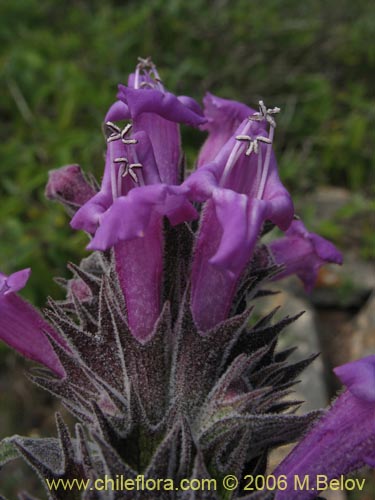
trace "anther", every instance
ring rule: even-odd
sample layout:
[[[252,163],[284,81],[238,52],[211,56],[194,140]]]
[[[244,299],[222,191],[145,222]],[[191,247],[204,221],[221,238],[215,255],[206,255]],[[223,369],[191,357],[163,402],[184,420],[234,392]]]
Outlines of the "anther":
[[[260,100],[259,103],[259,112],[254,113],[254,114],[249,117],[249,120],[257,121],[261,121],[266,120],[274,129],[276,126],[276,122],[272,115],[279,113],[281,111],[279,107],[269,108],[267,108],[262,100]]]
[[[112,122],[109,121],[105,123],[105,132],[108,132],[107,139],[107,143],[117,140],[121,138],[121,129],[116,125]]]
[[[273,142],[267,137],[261,136],[257,136],[253,138],[247,135],[238,135],[237,137],[236,135],[236,140],[243,141],[247,141],[249,144],[245,153],[247,155],[245,156],[250,156],[253,151],[256,154],[260,153],[259,152],[259,142],[262,142],[267,144],[271,144]]]
[[[148,58],[144,58],[138,57],[138,61],[139,63],[138,65],[140,69],[152,68],[155,66],[150,56],[146,57]]]
[[[129,132],[131,130],[132,126],[130,123],[125,126],[123,130],[121,130],[118,126],[111,122],[106,122],[105,126],[110,133],[108,137],[107,138],[107,143],[113,142],[121,139],[122,143],[127,144],[136,144],[139,142],[135,139],[126,139],[125,137]]]
[[[136,144],[139,142],[135,139],[126,139],[125,137],[130,131],[132,127],[132,124],[130,123],[128,124],[127,124],[121,132],[120,136],[121,138],[122,143],[127,144]]]
[[[138,168],[143,168],[143,165],[140,163],[131,163],[130,165],[128,159],[124,157],[119,157],[121,158],[116,158],[113,163],[119,163],[124,164],[124,169],[122,175],[122,177],[127,177],[125,176],[129,175],[135,183],[138,183],[138,179],[137,175],[133,170],[133,169]]]

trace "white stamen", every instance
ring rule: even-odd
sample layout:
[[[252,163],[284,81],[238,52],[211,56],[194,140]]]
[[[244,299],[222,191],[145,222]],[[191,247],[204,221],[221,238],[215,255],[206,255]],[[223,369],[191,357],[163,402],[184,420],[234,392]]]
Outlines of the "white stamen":
[[[109,145],[110,151],[110,162],[111,182],[111,187],[113,200],[116,200],[118,196],[117,187],[117,179],[115,167],[115,161],[113,157],[113,149],[114,148]]]
[[[261,136],[257,136],[254,138],[248,135],[238,135],[237,137],[236,135],[236,140],[243,141],[247,141],[249,144],[247,149],[245,153],[247,155],[245,156],[250,156],[253,150],[255,154],[258,154],[259,150],[259,146],[258,141],[270,144],[271,142],[269,138],[267,137]]]
[[[249,117],[250,120],[257,121],[261,121],[266,120],[274,129],[276,126],[276,120],[271,116],[278,113],[281,111],[279,107],[269,108],[267,108],[262,100],[260,100],[259,103],[259,112],[253,113],[254,114]]]
[[[267,180],[270,162],[270,160],[272,149],[272,145],[274,134],[274,127],[271,126],[270,130],[270,134],[268,146],[267,148],[266,155],[261,178],[257,194],[257,199],[262,199],[264,192],[265,185]]]
[[[150,57],[144,58],[138,57],[139,62],[136,67],[134,87],[137,89],[140,88],[156,88],[164,92],[164,87],[162,81],[155,65]],[[141,76],[142,71],[143,76],[153,81],[146,81],[140,82]]]

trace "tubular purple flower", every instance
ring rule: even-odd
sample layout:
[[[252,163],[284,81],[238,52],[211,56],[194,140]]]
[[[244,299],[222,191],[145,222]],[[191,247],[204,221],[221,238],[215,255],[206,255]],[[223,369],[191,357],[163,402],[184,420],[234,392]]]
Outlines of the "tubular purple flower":
[[[311,291],[316,281],[319,268],[326,263],[331,263],[342,264],[342,255],[332,243],[317,234],[308,232],[304,225],[301,221],[295,220],[286,232],[284,237],[278,239],[270,243],[269,247],[277,264],[284,265],[286,268],[273,279],[278,280],[290,275],[295,274],[303,281],[306,291]]]
[[[367,465],[375,468],[375,354],[339,367],[334,370],[337,375],[347,388],[332,405],[330,409],[314,426],[305,437],[280,464],[273,473],[278,476],[285,475],[288,488],[284,491],[277,491],[276,500],[306,500],[316,497],[318,493],[314,479],[319,475],[326,476],[327,480],[334,479]],[[295,476],[302,477],[310,476],[310,489],[305,491],[296,491],[293,487]],[[311,491],[314,486],[316,491]]]
[[[126,300],[129,325],[134,336],[142,341],[148,338],[161,310],[161,280],[163,247],[162,228],[162,219],[165,215],[173,225],[196,218],[198,214],[188,200],[188,188],[177,185],[181,152],[178,122],[197,125],[205,121],[197,104],[192,99],[184,97],[180,100],[172,94],[165,91],[154,65],[148,60],[142,60],[138,66],[136,73],[129,78],[129,87],[120,86],[119,101],[112,106],[106,116],[107,150],[105,170],[100,191],[77,211],[71,222],[72,227],[85,230],[94,236],[87,248],[95,250],[104,250],[113,247],[121,286]],[[131,119],[122,130],[110,120]]]
[[[31,305],[20,297],[15,293],[24,287],[30,275],[31,269],[25,269],[12,274],[8,277],[0,272],[0,339],[24,356],[47,367],[60,377],[64,377],[65,373],[46,335],[46,332],[62,345],[65,345],[58,334],[40,315]]]
[[[227,317],[237,282],[251,258],[264,222],[268,219],[285,231],[292,221],[294,211],[291,198],[279,179],[275,157],[272,148],[274,125],[271,125],[269,134],[265,129],[264,125],[269,113],[273,113],[277,110],[266,110],[262,102],[266,114],[257,113],[242,122],[235,132],[218,153],[213,161],[199,167],[187,180],[184,185],[189,187],[191,200],[202,202],[208,200],[204,208],[201,225],[195,250],[192,274],[192,307],[195,320],[203,332]],[[207,145],[205,155],[210,156],[211,146]],[[238,102],[233,114],[238,117]],[[215,143],[213,147],[217,148],[216,139],[212,139]]]

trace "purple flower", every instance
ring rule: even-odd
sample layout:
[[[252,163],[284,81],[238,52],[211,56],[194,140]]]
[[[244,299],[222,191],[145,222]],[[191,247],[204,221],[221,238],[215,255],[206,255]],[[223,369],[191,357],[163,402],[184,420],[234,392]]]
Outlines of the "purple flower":
[[[310,431],[306,436],[280,464],[275,471],[276,476],[285,475],[288,488],[284,491],[279,491],[276,496],[276,500],[302,500],[314,498],[317,494],[315,478],[319,475],[326,476],[328,480],[334,479],[367,465],[375,468],[375,354],[339,367],[334,370],[347,388],[337,399],[330,409]],[[296,475],[302,480],[308,475],[310,479],[310,486],[309,491],[295,491],[293,486]],[[315,491],[310,490],[315,487]]]
[[[40,315],[31,305],[20,297],[15,293],[24,287],[30,275],[30,269],[25,269],[12,274],[8,277],[0,272],[0,339],[26,357],[42,364],[49,368],[59,376],[62,377],[65,373],[46,335],[46,332],[62,345],[65,345],[58,334]]]
[[[252,114],[249,118],[243,120],[237,130],[233,130],[231,136],[212,161],[200,166],[187,180],[184,185],[189,187],[191,200],[202,202],[207,201],[203,211],[202,220],[195,251],[192,274],[192,307],[195,320],[203,332],[227,317],[232,299],[238,280],[246,265],[250,261],[264,222],[270,220],[285,231],[292,221],[294,211],[291,198],[279,179],[275,157],[272,148],[274,129],[273,123],[268,134],[265,126],[269,116],[279,110],[267,110],[261,101],[261,112]],[[221,119],[231,112],[235,122],[244,111],[245,106],[225,100],[221,111],[211,116],[210,133],[202,152],[205,158],[211,158],[212,152],[217,150],[220,137],[226,138],[227,132],[221,135],[213,127],[221,128]],[[215,100],[209,97],[210,105]]]
[[[197,218],[197,213],[188,199],[188,188],[178,185],[181,155],[179,122],[197,126],[205,122],[197,102],[187,97],[178,98],[165,90],[155,67],[150,60],[141,60],[134,75],[129,76],[129,87],[119,86],[119,100],[110,109],[106,116],[107,150],[105,169],[100,191],[78,210],[71,222],[72,227],[85,230],[95,236],[87,248],[97,250],[105,250],[114,246],[117,270],[127,306],[128,322],[134,336],[142,341],[148,338],[161,311],[161,293],[163,237],[162,220],[165,215],[173,225]],[[112,121],[131,120],[123,129]]]
[[[302,280],[307,291],[311,291],[315,283],[319,268],[326,263],[331,263],[342,264],[342,255],[331,242],[314,233],[309,233],[301,221],[294,220],[286,232],[285,236],[270,243],[269,247],[277,264],[284,265],[285,269],[275,277],[276,280],[283,278],[292,274],[296,274]]]

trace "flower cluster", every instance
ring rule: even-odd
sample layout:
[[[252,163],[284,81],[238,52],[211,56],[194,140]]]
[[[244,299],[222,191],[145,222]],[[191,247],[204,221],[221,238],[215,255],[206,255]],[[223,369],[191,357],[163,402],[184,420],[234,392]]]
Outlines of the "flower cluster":
[[[279,107],[269,108],[260,100],[258,112],[244,104],[206,94],[203,111],[191,97],[173,95],[165,87],[152,60],[142,58],[125,86],[120,84],[116,102],[109,108],[103,123],[106,145],[105,166],[100,188],[88,181],[76,164],[51,172],[45,195],[63,203],[73,215],[70,226],[89,234],[88,249],[94,252],[78,266],[72,266],[75,277],[66,283],[67,297],[62,304],[51,302],[47,320],[17,294],[30,277],[28,269],[7,276],[0,274],[0,338],[23,355],[51,369],[55,378],[35,378],[36,382],[62,398],[69,410],[94,432],[95,446],[115,450],[106,466],[121,463],[124,443],[129,447],[128,476],[145,466],[147,474],[156,473],[158,460],[163,462],[167,449],[180,454],[180,474],[184,466],[193,476],[234,470],[238,472],[251,463],[260,468],[269,449],[300,436],[317,416],[300,417],[279,414],[291,404],[278,402],[306,362],[290,366],[285,362],[289,352],[274,354],[276,336],[291,319],[271,325],[272,314],[248,330],[249,299],[255,296],[265,278],[276,280],[295,273],[310,291],[314,285],[319,267],[326,263],[342,263],[341,253],[328,240],[308,231],[295,214],[291,196],[279,178],[273,144]],[[348,389],[276,471],[276,475],[323,470],[331,477],[374,462],[374,357],[336,369]],[[199,128],[208,134],[197,159],[195,170],[186,176],[179,128],[181,124]],[[144,451],[135,453],[142,431],[156,447],[150,462],[137,462]],[[277,226],[285,235],[265,245],[260,242],[265,228]],[[15,441],[20,452],[38,469],[43,466],[25,449],[25,442]],[[63,451],[71,441],[59,420],[59,432]],[[351,446],[359,448],[350,460],[337,461],[334,448],[346,458]],[[77,465],[73,451],[65,465],[71,472]],[[363,418],[363,429],[355,429],[354,412]],[[182,452],[189,442],[192,464]],[[182,447],[171,445],[171,438],[185,440]],[[349,433],[351,438],[344,444],[340,433]],[[276,498],[292,498],[281,491]]]

